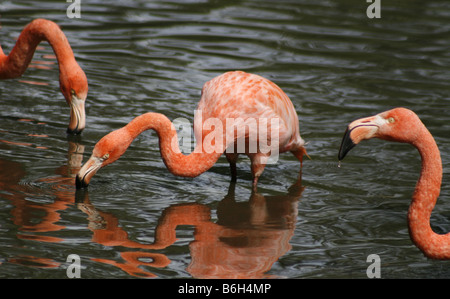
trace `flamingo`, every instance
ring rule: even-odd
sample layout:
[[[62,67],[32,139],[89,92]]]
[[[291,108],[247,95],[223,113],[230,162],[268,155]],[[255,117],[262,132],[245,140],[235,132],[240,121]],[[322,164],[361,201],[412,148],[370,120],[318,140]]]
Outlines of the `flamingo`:
[[[79,189],[87,187],[94,174],[101,168],[117,160],[127,149],[135,138],[145,130],[152,129],[156,131],[158,136],[161,155],[166,166],[172,174],[185,177],[195,177],[210,169],[224,152],[230,165],[232,181],[236,181],[236,162],[240,153],[248,155],[251,161],[251,170],[253,178],[253,189],[256,190],[257,182],[268,161],[269,152],[263,152],[259,146],[255,152],[248,150],[252,142],[262,140],[254,137],[265,127],[259,126],[254,133],[254,127],[249,125],[254,120],[266,119],[270,131],[272,120],[278,120],[278,136],[267,135],[265,141],[277,139],[279,153],[290,151],[300,162],[302,167],[303,156],[306,152],[304,142],[299,133],[299,122],[294,106],[286,94],[274,83],[260,76],[239,71],[234,71],[222,74],[205,83],[202,90],[202,95],[194,119],[194,131],[197,142],[195,149],[188,156],[181,153],[179,149],[177,133],[171,121],[164,114],[149,112],[138,116],[122,128],[114,131],[101,138],[95,146],[90,158],[82,167],[76,177],[76,187]],[[202,147],[209,138],[213,131],[222,126],[221,135],[210,143],[214,145],[214,150]],[[246,127],[245,133],[237,133],[236,128],[228,130],[224,124],[230,119],[237,120],[240,128]],[[239,139],[245,140],[246,151],[233,151]],[[211,126],[211,120],[216,120],[215,124]]]
[[[369,117],[356,120],[349,124],[341,144],[338,157],[341,161],[350,150],[361,141],[372,138],[379,138],[384,140],[408,143],[417,148],[421,156],[422,164],[421,173],[415,188],[407,216],[410,236],[414,244],[428,257],[434,259],[450,259],[450,233],[444,234],[438,234],[433,231],[430,225],[430,217],[440,192],[442,177],[442,164],[439,149],[433,137],[417,115],[411,110],[404,108],[397,108]]]
[[[45,19],[35,19],[24,28],[12,50],[9,55],[5,55],[0,45],[0,79],[8,79],[20,77],[26,70],[34,54],[35,49],[41,41],[46,40],[51,46],[56,56],[59,67],[59,78],[61,91],[71,109],[70,116],[70,120],[67,132],[71,134],[79,134],[85,127],[85,101],[87,96],[88,88],[87,77],[76,61],[70,45],[65,35],[56,23]]]

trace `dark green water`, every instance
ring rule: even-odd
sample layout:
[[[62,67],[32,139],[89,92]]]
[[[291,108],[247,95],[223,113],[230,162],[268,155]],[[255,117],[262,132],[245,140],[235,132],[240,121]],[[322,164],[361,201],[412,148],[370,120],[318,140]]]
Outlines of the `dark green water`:
[[[71,19],[66,16],[67,2],[48,1],[3,1],[0,5],[0,44],[8,54],[22,28],[34,18],[47,18],[58,23],[67,35],[79,63],[88,76],[87,126],[82,136],[66,136],[69,110],[59,90],[57,66],[48,45],[43,43],[33,58],[51,69],[29,68],[22,78],[0,82],[0,261],[0,278],[66,278],[67,256],[77,254],[81,260],[81,278],[120,278],[143,277],[176,278],[209,277],[362,278],[366,278],[367,255],[380,255],[381,278],[450,278],[450,262],[428,260],[410,241],[405,216],[420,169],[420,156],[411,146],[372,140],[356,147],[338,169],[337,153],[342,136],[349,121],[400,106],[408,107],[418,114],[436,139],[442,154],[444,173],[442,191],[431,220],[433,230],[442,233],[450,231],[450,189],[448,185],[450,170],[450,72],[450,3],[446,1],[382,1],[380,19],[369,19],[366,14],[368,3],[363,0],[339,1],[87,1],[81,1],[81,19]],[[149,111],[163,113],[171,119],[182,117],[192,120],[203,83],[224,72],[237,69],[261,75],[277,83],[290,97],[299,115],[301,136],[308,142],[307,149],[311,159],[305,161],[301,181],[297,181],[299,164],[291,154],[281,155],[278,163],[267,167],[260,180],[258,194],[252,196],[249,161],[243,158],[239,163],[237,185],[230,185],[228,162],[223,158],[209,171],[194,179],[176,177],[169,173],[161,160],[156,133],[148,132],[138,137],[123,157],[97,174],[87,192],[75,192],[74,177],[82,163],[88,159],[96,142],[105,134],[124,125],[136,116]],[[38,85],[22,81],[43,83]]]

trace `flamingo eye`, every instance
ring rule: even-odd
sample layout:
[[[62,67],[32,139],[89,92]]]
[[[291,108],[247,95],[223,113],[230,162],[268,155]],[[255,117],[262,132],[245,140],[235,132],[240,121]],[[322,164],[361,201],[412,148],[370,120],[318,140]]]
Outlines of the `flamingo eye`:
[[[72,96],[76,96],[76,93],[74,89],[71,89],[71,94]]]
[[[106,153],[102,158],[102,160],[107,160],[109,157],[109,153]]]
[[[389,117],[387,120],[388,123],[394,123],[395,121],[396,120],[392,117]]]

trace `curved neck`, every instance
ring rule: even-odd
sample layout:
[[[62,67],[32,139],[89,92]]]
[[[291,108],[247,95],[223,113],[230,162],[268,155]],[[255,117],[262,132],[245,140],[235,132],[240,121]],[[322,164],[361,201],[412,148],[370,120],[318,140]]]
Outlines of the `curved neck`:
[[[127,125],[124,128],[130,135],[132,139],[134,139],[145,130],[152,129],[158,133],[161,155],[164,162],[169,171],[175,175],[187,177],[195,177],[211,168],[223,153],[207,153],[201,149],[201,144],[197,144],[196,150],[194,150],[190,155],[184,155],[179,148],[177,133],[173,125],[169,119],[162,114],[149,112],[135,118]]]
[[[422,165],[421,174],[416,186],[408,213],[408,219],[410,235],[413,241],[424,253],[428,257],[440,259],[446,259],[450,258],[450,234],[442,235],[434,233],[430,225],[430,217],[440,192],[442,177],[442,165],[440,153],[436,143],[429,131],[422,125],[416,142],[411,143],[418,149],[422,159]]]
[[[57,58],[60,72],[63,71],[74,63],[76,63],[71,47],[66,37],[59,27],[53,22],[42,19],[36,19],[26,26],[20,35],[14,47],[7,57],[0,48],[0,79],[7,79],[20,77],[26,70],[34,54],[36,48],[39,43],[44,40],[50,44]]]

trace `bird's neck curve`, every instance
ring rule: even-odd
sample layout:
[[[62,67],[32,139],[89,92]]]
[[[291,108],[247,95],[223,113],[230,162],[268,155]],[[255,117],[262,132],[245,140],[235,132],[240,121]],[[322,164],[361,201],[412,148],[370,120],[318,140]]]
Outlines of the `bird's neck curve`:
[[[5,55],[1,49],[0,52],[0,79],[7,79],[20,77],[25,71],[30,63],[38,44],[42,41],[47,41],[51,46],[58,61],[60,73],[68,72],[69,69],[75,65],[78,66],[76,62],[70,45],[66,37],[57,24],[51,21],[43,19],[35,19],[25,27],[21,33],[14,47],[8,56]]]
[[[153,129],[158,135],[161,155],[164,162],[169,171],[175,175],[187,177],[195,177],[206,171],[212,167],[222,154],[221,152],[216,152],[208,153],[202,150],[197,150],[202,147],[198,143],[195,150],[188,155],[182,154],[179,148],[177,132],[171,121],[164,115],[159,113],[158,113],[150,112],[139,116],[132,120],[125,128],[133,139],[134,139],[145,130]]]
[[[433,209],[439,196],[442,179],[442,163],[439,149],[433,137],[422,123],[418,131],[418,138],[412,143],[418,150],[421,156],[422,162],[421,174],[416,186],[408,213],[408,221],[410,234],[413,241],[424,253],[428,257],[440,259],[446,259],[450,258],[450,234],[442,235],[436,234],[432,229],[430,225],[430,218]]]

